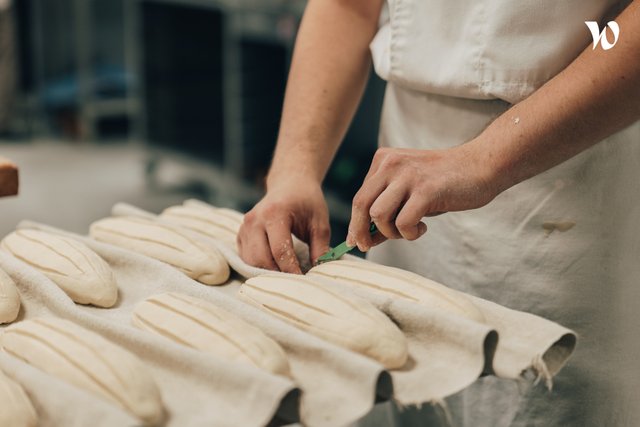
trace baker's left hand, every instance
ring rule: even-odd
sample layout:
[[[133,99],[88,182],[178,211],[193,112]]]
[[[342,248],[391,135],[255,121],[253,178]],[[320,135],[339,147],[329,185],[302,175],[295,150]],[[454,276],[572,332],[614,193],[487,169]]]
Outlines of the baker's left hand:
[[[467,210],[481,207],[488,203],[498,194],[497,186],[493,184],[490,161],[476,144],[469,143],[443,150],[420,150],[414,149],[380,148],[375,154],[369,171],[361,187],[353,199],[352,214],[347,241],[350,246],[357,246],[361,251],[365,251],[387,239],[400,239],[415,240],[426,232],[426,224],[421,221],[423,217],[433,216],[447,212]],[[379,230],[372,240],[369,230],[370,222],[374,222]]]

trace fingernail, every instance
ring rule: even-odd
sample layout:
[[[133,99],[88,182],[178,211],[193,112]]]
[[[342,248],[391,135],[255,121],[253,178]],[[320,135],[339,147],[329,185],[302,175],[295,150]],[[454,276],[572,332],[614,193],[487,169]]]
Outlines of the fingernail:
[[[362,252],[367,252],[369,249],[369,247],[363,244],[358,244],[358,249]]]
[[[349,231],[346,238],[346,242],[347,246],[351,247],[351,248],[356,246],[356,244],[355,240],[353,236]]]
[[[421,222],[418,225],[419,236],[421,236],[425,234],[427,230],[427,225]]]

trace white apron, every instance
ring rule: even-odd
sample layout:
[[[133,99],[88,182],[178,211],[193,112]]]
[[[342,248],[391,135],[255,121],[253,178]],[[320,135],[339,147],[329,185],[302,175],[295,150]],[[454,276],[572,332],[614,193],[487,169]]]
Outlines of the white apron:
[[[448,400],[455,425],[476,427],[527,426],[630,426],[631,409],[636,408],[638,396],[630,397],[629,391],[636,391],[640,370],[631,346],[637,346],[640,333],[628,320],[640,317],[640,301],[623,297],[640,287],[637,268],[640,258],[640,124],[636,124],[551,170],[511,188],[481,209],[444,215],[426,220],[430,231],[417,242],[389,241],[372,250],[369,256],[374,261],[410,270],[455,288],[510,307],[544,316],[579,332],[577,352],[554,381],[554,391],[493,377],[483,378],[467,390]],[[609,6],[602,1],[457,1],[395,0],[389,4],[390,21],[382,27],[372,46],[376,69],[388,82],[380,131],[380,145],[392,147],[435,149],[456,146],[477,136],[491,120],[528,94],[571,62],[591,40],[584,20],[598,20]],[[526,49],[550,38],[566,45],[537,49]],[[402,419],[402,425],[423,425],[414,411]],[[544,17],[552,19],[553,25],[545,25]]]

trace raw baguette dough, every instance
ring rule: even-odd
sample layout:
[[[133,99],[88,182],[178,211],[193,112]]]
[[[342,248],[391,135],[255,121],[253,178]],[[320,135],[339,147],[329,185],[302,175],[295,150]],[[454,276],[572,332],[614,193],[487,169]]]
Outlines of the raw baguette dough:
[[[195,199],[188,199],[183,202],[183,206],[190,207],[207,211],[214,211],[215,213],[223,215],[237,224],[236,229],[236,233],[242,223],[244,218],[244,214],[235,210],[226,208],[219,208],[202,201]]]
[[[10,378],[0,371],[0,426],[13,427],[36,427],[38,422],[38,418],[35,410],[29,398],[21,386]]]
[[[101,258],[83,243],[71,238],[65,237],[44,231],[23,229],[15,231],[7,236],[2,240],[1,247],[15,257],[39,270],[66,292],[73,301],[83,304],[91,304],[102,307],[111,307],[116,303],[118,295],[118,289],[115,277],[109,265]]]
[[[225,283],[229,277],[230,273],[229,267],[224,257],[215,247],[200,243],[188,236],[178,227],[162,224],[149,219],[136,217],[111,217],[93,223],[90,228],[90,235],[97,240],[125,248],[151,257],[171,265],[178,269],[191,278],[208,285],[216,285]]]
[[[78,387],[100,396],[126,410],[146,424],[156,424],[162,421],[164,414],[160,393],[151,375],[139,359],[95,333],[66,320],[54,318],[38,318],[17,323],[7,328],[1,338],[2,350],[49,374],[73,384]]]
[[[243,220],[243,214],[226,208],[217,208],[205,204],[201,202],[196,203],[196,201],[179,206],[175,206],[168,208],[161,213],[160,217],[208,236],[222,241],[235,249],[237,248],[236,243],[237,235]]]
[[[0,323],[9,323],[15,320],[19,314],[20,306],[20,297],[16,286],[13,281],[4,271],[0,270]]]
[[[242,299],[312,334],[346,348],[377,360],[384,366],[391,369],[403,367],[408,357],[407,340],[397,326],[387,317],[367,301],[354,297],[338,294],[310,277],[279,274],[267,274],[247,280],[240,288],[239,295]]]
[[[364,261],[337,260],[318,265],[310,270],[307,274],[311,276],[322,276],[350,286],[356,286],[377,293],[391,297],[404,299],[427,307],[436,308],[480,322],[485,322],[485,318],[479,309],[463,294],[452,290],[443,285],[408,271]]]
[[[223,309],[209,302],[178,293],[167,293],[153,296],[138,304],[134,311],[132,318],[133,324],[141,329],[161,335],[181,344],[194,348],[227,360],[251,364],[275,374],[289,376],[290,370],[286,355],[280,346],[273,340],[265,335],[262,331]]]

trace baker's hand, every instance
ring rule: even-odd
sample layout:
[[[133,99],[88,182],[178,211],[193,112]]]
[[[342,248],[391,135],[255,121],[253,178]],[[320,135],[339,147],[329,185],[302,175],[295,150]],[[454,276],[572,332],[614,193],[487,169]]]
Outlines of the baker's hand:
[[[266,195],[253,209],[246,214],[238,235],[238,242],[240,255],[244,261],[251,265],[268,269],[300,274],[301,270],[294,251],[291,233],[309,244],[311,262],[315,260],[329,249],[330,228],[328,210],[320,184],[297,179],[290,179],[275,185],[270,185]]]
[[[381,148],[376,151],[369,171],[361,187],[353,199],[352,214],[347,241],[350,246],[357,246],[361,251],[365,251],[387,239],[400,239],[415,240],[426,232],[426,224],[421,221],[423,217],[432,216],[451,211],[461,211],[480,207],[491,201],[497,194],[487,172],[487,162],[482,153],[470,145],[465,144],[460,146],[444,150],[428,150]],[[371,221],[375,223],[379,231],[372,239],[368,229]]]

